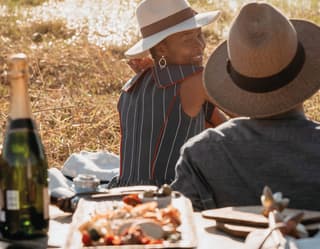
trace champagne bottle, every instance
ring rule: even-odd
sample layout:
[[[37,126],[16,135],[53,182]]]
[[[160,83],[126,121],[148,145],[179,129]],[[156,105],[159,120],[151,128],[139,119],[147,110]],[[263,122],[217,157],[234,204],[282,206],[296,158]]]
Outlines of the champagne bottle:
[[[1,198],[0,203],[1,211],[0,215],[1,229],[3,236],[12,239],[26,239],[38,236],[45,236],[48,230],[49,218],[48,210],[49,206],[48,186],[47,171],[48,167],[46,158],[42,144],[32,117],[30,102],[28,94],[28,66],[27,57],[23,54],[14,54],[9,59],[9,70],[8,74],[10,85],[10,100],[9,115],[4,140],[0,169]]]

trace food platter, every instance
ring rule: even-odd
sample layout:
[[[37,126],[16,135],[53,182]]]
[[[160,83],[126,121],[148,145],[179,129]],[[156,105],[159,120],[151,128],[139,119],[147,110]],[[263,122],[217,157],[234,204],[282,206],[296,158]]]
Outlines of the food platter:
[[[110,245],[88,246],[84,246],[82,242],[82,235],[79,229],[80,226],[92,217],[93,214],[97,213],[101,213],[118,203],[125,195],[119,194],[118,198],[113,197],[112,199],[81,199],[74,214],[66,242],[63,248],[70,249],[82,248],[89,249],[93,248],[102,249],[127,249],[168,248],[194,248],[197,244],[196,231],[193,219],[193,212],[191,203],[188,199],[177,193],[172,195],[171,205],[180,211],[181,225],[177,228],[181,234],[181,239],[175,242],[171,242],[164,240],[162,244],[158,244],[144,245],[140,244],[120,245]],[[135,188],[135,193],[137,192]]]

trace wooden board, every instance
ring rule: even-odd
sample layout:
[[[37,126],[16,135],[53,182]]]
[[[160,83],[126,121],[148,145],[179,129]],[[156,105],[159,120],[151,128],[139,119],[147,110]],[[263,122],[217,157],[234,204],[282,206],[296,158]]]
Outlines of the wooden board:
[[[238,237],[245,238],[249,233],[254,231],[257,230],[263,230],[266,228],[260,228],[249,226],[243,226],[239,225],[227,224],[219,222],[217,222],[216,225],[217,228],[222,231],[233,236]]]
[[[113,203],[115,201],[109,200],[105,200],[101,201],[93,200],[81,199],[75,212],[72,221],[68,235],[66,243],[63,248],[68,249],[84,248],[88,249],[92,248],[103,249],[139,249],[162,248],[194,248],[197,246],[196,229],[194,224],[193,215],[193,211],[192,206],[190,201],[181,195],[175,195],[172,199],[171,204],[175,207],[179,209],[181,215],[181,219],[182,223],[179,228],[181,233],[182,239],[175,243],[171,243],[166,241],[161,245],[131,245],[109,246],[83,247],[81,240],[81,234],[78,229],[81,224],[87,220],[94,211],[100,210]]]
[[[262,208],[261,206],[242,206],[238,207],[229,207],[216,209],[206,210],[202,212],[203,217],[208,218],[214,219],[218,222],[228,224],[240,225],[256,227],[264,228],[268,227],[268,219],[261,214]],[[304,212],[304,216],[302,220],[302,224],[311,224],[315,223],[320,222],[320,212],[316,211],[303,210],[293,209],[285,209],[283,213],[287,216],[298,212],[303,211]]]

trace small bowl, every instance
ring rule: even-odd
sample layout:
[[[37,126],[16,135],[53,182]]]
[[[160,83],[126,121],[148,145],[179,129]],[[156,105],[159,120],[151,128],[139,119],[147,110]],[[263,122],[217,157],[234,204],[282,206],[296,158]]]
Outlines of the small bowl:
[[[100,181],[95,175],[85,174],[79,174],[78,176],[73,179],[73,188],[76,193],[84,193],[97,192],[98,187],[100,183]]]

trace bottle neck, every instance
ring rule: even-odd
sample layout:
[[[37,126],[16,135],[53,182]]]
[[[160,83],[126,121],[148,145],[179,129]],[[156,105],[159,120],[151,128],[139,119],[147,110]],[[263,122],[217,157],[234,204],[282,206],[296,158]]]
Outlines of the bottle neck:
[[[20,119],[32,119],[32,115],[30,102],[28,92],[28,80],[27,75],[21,75],[20,77],[12,78],[10,81],[11,86],[10,91],[10,106],[9,117],[11,120]]]

